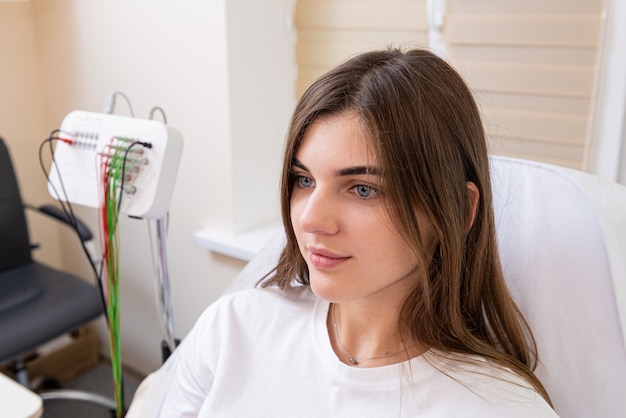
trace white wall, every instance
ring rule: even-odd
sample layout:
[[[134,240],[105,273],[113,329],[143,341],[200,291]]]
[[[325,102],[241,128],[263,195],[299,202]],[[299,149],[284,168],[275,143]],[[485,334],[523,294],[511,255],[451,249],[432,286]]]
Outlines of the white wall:
[[[294,56],[295,36],[292,19],[295,0],[226,0],[227,22],[232,142],[234,182],[234,234],[277,221],[279,196],[278,189],[282,144],[295,99],[296,66]]]
[[[4,139],[11,154],[20,186],[23,200],[32,204],[39,204],[49,202],[43,174],[39,167],[37,156],[38,145],[48,134],[49,130],[44,121],[44,111],[41,76],[29,4],[22,2],[0,2],[0,91],[2,95],[0,102],[0,136]],[[44,245],[43,249],[37,252],[39,259],[57,267],[61,267],[60,252],[55,244],[59,233],[70,233],[40,216],[29,212],[28,221],[31,231],[32,241]]]
[[[293,88],[288,63],[293,61],[288,34],[282,18],[289,14],[290,0],[264,0],[247,4],[242,0],[188,0],[184,2],[169,0],[96,0],[87,2],[78,0],[32,0],[25,3],[0,3],[0,16],[19,7],[20,23],[19,31],[0,25],[2,61],[19,58],[19,66],[11,72],[0,72],[0,86],[12,86],[12,100],[18,100],[22,90],[29,93],[29,100],[3,120],[10,130],[0,132],[6,136],[28,125],[34,132],[23,136],[27,144],[20,148],[19,163],[30,173],[37,170],[34,162],[24,163],[48,132],[59,126],[64,116],[74,109],[101,111],[104,100],[111,91],[119,90],[130,96],[136,115],[143,117],[154,104],[165,109],[169,124],[181,131],[184,138],[184,149],[170,211],[168,247],[176,335],[183,338],[202,310],[215,299],[243,267],[243,262],[211,253],[193,245],[192,232],[205,227],[233,231],[276,219],[276,181],[283,137],[293,100]],[[154,281],[148,246],[148,230],[144,221],[122,219],[120,223],[121,244],[122,354],[124,363],[140,372],[149,372],[160,364],[161,328],[157,313]],[[90,278],[89,270],[71,235],[60,234],[64,267]],[[28,179],[29,185],[37,184],[35,198],[48,199],[42,175]],[[96,209],[78,208],[79,213],[97,230]],[[127,105],[119,99],[114,113],[128,114]],[[107,350],[103,324],[98,322],[104,354]],[[259,59],[265,62],[267,69],[258,68]],[[17,39],[20,47],[9,47]]]

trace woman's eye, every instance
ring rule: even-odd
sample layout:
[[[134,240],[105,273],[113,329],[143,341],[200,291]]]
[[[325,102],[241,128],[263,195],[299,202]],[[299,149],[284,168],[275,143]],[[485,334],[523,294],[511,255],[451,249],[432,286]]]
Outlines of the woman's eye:
[[[309,188],[313,186],[314,185],[314,181],[310,178],[303,176],[298,176],[297,179],[298,186],[304,188]]]
[[[354,188],[355,192],[359,198],[370,198],[376,195],[378,191],[374,188],[370,186],[366,185],[356,185]]]

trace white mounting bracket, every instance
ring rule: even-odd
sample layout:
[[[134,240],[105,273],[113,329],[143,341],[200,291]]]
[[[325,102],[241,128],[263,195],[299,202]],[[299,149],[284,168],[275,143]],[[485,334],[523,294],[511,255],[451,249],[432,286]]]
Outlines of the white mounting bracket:
[[[156,219],[162,218],[168,210],[182,151],[183,140],[179,132],[159,121],[77,110],[71,112],[64,118],[58,136],[69,141],[59,141],[56,145],[53,164],[49,177],[49,192],[56,199],[96,208],[100,206],[99,185],[101,172],[98,167],[101,156],[111,152],[111,147],[125,147],[133,141],[140,141],[151,144],[150,148],[138,146],[133,148],[134,155],[142,161],[132,172],[128,173],[125,185],[133,192],[124,191],[120,212],[139,218]]]

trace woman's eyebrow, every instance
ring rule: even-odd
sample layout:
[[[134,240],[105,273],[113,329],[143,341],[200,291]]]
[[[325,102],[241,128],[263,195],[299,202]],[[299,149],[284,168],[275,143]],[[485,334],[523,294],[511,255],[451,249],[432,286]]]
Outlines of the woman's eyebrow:
[[[381,175],[381,171],[379,168],[371,166],[357,166],[355,167],[351,167],[339,170],[338,173],[339,176],[360,175],[366,175],[364,174],[375,175]]]
[[[369,174],[370,175],[381,175],[382,170],[376,167],[372,166],[357,166],[353,167],[350,167],[338,170],[337,173],[338,176],[363,175]],[[301,169],[305,171],[310,172],[308,168],[298,160],[295,157],[292,162],[292,165]]]
[[[309,172],[308,168],[298,160],[295,158],[293,158],[292,162],[292,166],[295,166],[305,171]]]

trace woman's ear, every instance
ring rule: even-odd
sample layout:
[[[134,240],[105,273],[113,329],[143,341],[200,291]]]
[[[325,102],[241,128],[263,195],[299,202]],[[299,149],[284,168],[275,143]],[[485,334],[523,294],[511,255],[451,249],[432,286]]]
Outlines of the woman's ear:
[[[465,231],[468,232],[471,228],[474,223],[480,198],[480,193],[478,188],[475,183],[471,182],[467,182],[468,198],[468,211],[466,215],[466,222]]]

